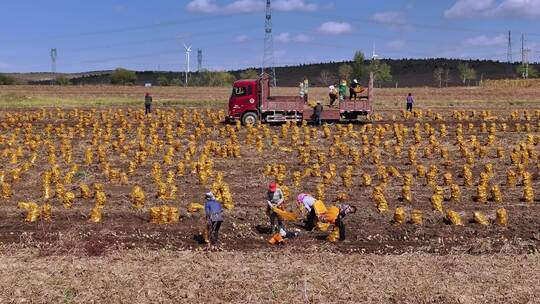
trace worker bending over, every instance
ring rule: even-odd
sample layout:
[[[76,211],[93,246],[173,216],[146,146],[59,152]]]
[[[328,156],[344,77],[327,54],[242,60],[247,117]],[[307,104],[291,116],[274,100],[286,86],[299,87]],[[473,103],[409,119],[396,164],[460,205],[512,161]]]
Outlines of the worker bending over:
[[[343,204],[339,204],[328,208],[327,213],[322,217],[326,223],[334,224],[334,226],[332,231],[327,238],[330,241],[335,241],[338,239],[343,242],[346,238],[346,233],[345,226],[343,220],[346,215],[356,213],[356,207],[351,205]]]
[[[307,216],[305,220],[305,226],[306,230],[311,231],[316,227],[322,231],[327,231],[330,225],[334,226],[331,234],[329,235],[328,240],[333,241],[338,239],[342,241],[346,238],[345,227],[343,220],[344,217],[349,214],[356,213],[356,207],[345,204],[340,204],[327,208],[322,201],[315,199],[313,196],[303,193],[297,197],[297,202],[302,209],[307,212]]]
[[[214,246],[218,246],[218,238],[219,230],[223,222],[223,210],[220,202],[218,202],[212,192],[205,193],[206,204],[205,202],[205,211],[207,223],[207,232],[209,239],[209,249],[213,248]]]

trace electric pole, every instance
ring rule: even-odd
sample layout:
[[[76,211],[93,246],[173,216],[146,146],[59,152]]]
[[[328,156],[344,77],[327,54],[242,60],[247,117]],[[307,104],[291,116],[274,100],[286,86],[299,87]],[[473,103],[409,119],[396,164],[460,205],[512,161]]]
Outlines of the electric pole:
[[[271,0],[267,0],[266,3],[265,28],[264,52],[263,57],[263,64],[261,69],[261,73],[264,73],[267,68],[269,70],[270,78],[274,87],[277,85],[277,82],[275,70],[275,62],[273,41],[272,28]]]

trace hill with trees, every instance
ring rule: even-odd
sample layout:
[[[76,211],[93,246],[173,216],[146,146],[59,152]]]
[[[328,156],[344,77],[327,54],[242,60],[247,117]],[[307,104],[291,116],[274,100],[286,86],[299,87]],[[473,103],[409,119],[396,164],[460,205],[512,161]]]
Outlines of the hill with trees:
[[[351,61],[308,64],[293,66],[276,67],[277,82],[279,86],[297,86],[304,76],[308,77],[312,86],[325,86],[336,83],[341,79],[351,80],[357,78],[361,83],[366,83],[370,72],[374,72],[376,80],[374,84],[378,87],[413,87],[428,86],[433,87],[477,85],[485,80],[510,79],[520,78],[525,71],[518,63],[510,64],[503,62],[487,60],[466,60],[439,58],[427,59],[394,59],[366,60],[361,52],[357,52]],[[36,73],[28,74],[29,78],[25,79],[25,74],[3,75],[0,83],[7,84],[19,83],[42,84],[51,84],[54,80],[58,84],[73,84],[77,85],[96,84],[142,85],[146,83],[163,86],[183,86],[185,81],[185,74],[181,72],[131,71],[120,68],[113,71],[105,71],[71,74],[57,74],[55,79],[51,73],[43,73],[43,77],[36,81]],[[260,70],[253,68],[225,72],[219,71],[204,71],[188,73],[188,82],[189,86],[228,86],[237,79],[244,79],[255,78]],[[536,78],[540,69],[540,64],[529,64],[528,74],[530,78]]]

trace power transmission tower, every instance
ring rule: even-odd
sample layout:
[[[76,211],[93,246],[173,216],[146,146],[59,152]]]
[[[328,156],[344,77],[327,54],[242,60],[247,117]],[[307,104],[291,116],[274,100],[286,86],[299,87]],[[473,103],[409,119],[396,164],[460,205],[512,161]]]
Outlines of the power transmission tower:
[[[202,69],[203,55],[202,49],[198,49],[197,51],[198,67],[198,71],[199,73]]]
[[[57,50],[56,48],[52,48],[50,52],[51,60],[51,71],[54,75],[56,72],[56,66],[57,54]]]
[[[55,80],[56,69],[57,51],[57,49],[56,48],[52,48],[50,51],[51,63],[51,71],[52,75],[51,84],[54,84]]]
[[[275,87],[277,84],[277,80],[276,78],[275,67],[274,48],[272,30],[272,19],[271,4],[271,0],[267,0],[266,3],[265,29],[264,51],[263,58],[263,63],[261,73],[264,73],[268,68],[268,72],[272,81],[272,85]]]
[[[526,48],[525,45],[525,38],[524,34],[522,34],[521,39],[522,44],[521,48],[522,58],[522,78],[523,78],[527,79],[529,75],[528,74],[528,64],[529,66],[528,58],[528,54],[530,50],[531,49]]]
[[[190,60],[191,46],[189,46],[189,47],[184,44],[185,52],[185,86],[189,85],[188,84],[188,75],[190,71]]]

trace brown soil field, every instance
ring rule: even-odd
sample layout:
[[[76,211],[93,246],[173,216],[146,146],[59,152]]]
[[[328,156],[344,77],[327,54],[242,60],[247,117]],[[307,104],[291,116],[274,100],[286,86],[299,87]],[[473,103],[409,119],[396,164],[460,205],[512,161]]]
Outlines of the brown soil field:
[[[278,252],[258,252],[254,253],[238,252],[200,253],[189,251],[151,251],[141,250],[115,251],[105,256],[82,258],[76,255],[37,257],[37,253],[27,249],[3,249],[0,262],[0,301],[7,303],[289,303],[429,303],[435,304],[458,303],[536,303],[540,292],[538,285],[540,260],[538,255],[518,256],[500,254],[483,256],[461,255],[430,255],[424,254],[388,255],[336,254],[325,252],[298,253],[289,249],[283,249]]]
[[[228,87],[187,87],[158,87],[146,88],[138,86],[39,86],[18,85],[20,86],[0,86],[0,98],[11,97],[18,101],[22,100],[27,102],[39,98],[62,99],[75,99],[80,101],[80,106],[84,105],[84,102],[98,99],[103,100],[114,98],[128,99],[135,102],[143,99],[144,93],[148,91],[153,94],[156,105],[177,102],[181,105],[183,101],[197,101],[203,107],[214,106],[222,107],[227,100],[232,90]],[[409,92],[414,93],[419,108],[475,108],[480,109],[498,107],[509,108],[519,108],[536,105],[540,100],[540,87],[514,89],[506,88],[459,87],[438,89],[432,88],[423,88],[375,89],[375,103],[378,110],[399,108],[403,105],[405,97]],[[310,99],[315,100],[328,101],[327,88],[310,88]],[[272,95],[296,95],[298,90],[294,88],[277,88],[272,91]],[[10,105],[16,106],[16,103]]]
[[[540,243],[540,172],[539,153],[540,112],[533,107],[505,106],[504,97],[497,98],[484,89],[476,97],[491,105],[488,111],[480,111],[473,92],[463,99],[466,106],[444,106],[445,94],[458,101],[461,93],[432,90],[425,91],[436,100],[409,117],[385,104],[370,123],[328,125],[330,136],[325,136],[322,128],[290,126],[285,137],[282,124],[239,128],[221,123],[225,111],[161,107],[150,117],[145,117],[140,108],[110,107],[91,109],[16,109],[0,112],[0,169],[13,194],[0,197],[0,269],[6,274],[0,281],[2,302],[188,302],[266,302],[481,303],[534,303],[540,292],[537,286]],[[263,172],[268,165],[284,165],[284,183],[290,193],[286,207],[294,211],[296,194],[303,192],[315,194],[323,178],[305,170],[320,162],[321,173],[329,172],[328,163],[336,164],[336,173],[326,185],[324,201],[330,206],[340,191],[346,194],[359,211],[345,218],[347,241],[334,243],[326,241],[327,232],[306,232],[299,223],[287,223],[288,228],[300,230],[300,235],[283,246],[270,247],[264,195],[268,183],[276,178]],[[233,197],[234,208],[226,211],[221,237],[223,253],[204,253],[197,239],[204,224],[203,214],[186,212],[189,202],[202,203],[203,194],[211,189],[217,173],[221,171]],[[100,223],[88,221],[96,199],[80,197],[79,184],[103,183],[106,200]],[[179,161],[186,165],[183,174],[175,174],[168,186],[177,186],[176,198],[157,198],[158,187],[151,168],[159,163],[164,181],[169,171],[176,172]],[[149,222],[149,208],[166,204],[180,208],[180,222],[161,225]],[[25,223],[26,212],[16,207],[19,202],[51,203],[52,219]],[[438,169],[431,186],[407,157],[411,146],[417,150],[417,164]],[[51,181],[51,199],[44,199],[43,175],[57,164],[59,171],[58,182]],[[486,203],[475,201],[480,176],[489,166]],[[450,187],[444,184],[443,175],[449,172],[462,193],[459,202],[449,201]],[[64,208],[62,197],[54,197],[57,183],[76,195],[72,208]],[[135,185],[141,186],[146,197],[143,209],[133,209],[130,193]],[[431,210],[434,184],[443,188],[443,213]],[[389,206],[389,212],[379,213],[372,192],[379,185]],[[403,175],[413,174],[411,203],[402,200]],[[176,98],[180,88],[151,88],[157,98]],[[469,154],[473,185],[465,187],[462,172],[467,159],[463,153]],[[3,94],[53,95],[45,86]],[[497,225],[494,214],[499,207],[508,211],[508,225]],[[196,166],[208,166],[208,159],[212,164],[208,181],[202,184]],[[515,94],[532,105],[538,96],[532,88]],[[454,209],[462,218],[464,226],[451,225],[445,213]],[[423,225],[413,225],[408,221],[413,208],[423,212]],[[407,221],[400,225],[393,222],[396,207],[405,209]],[[352,166],[352,186],[345,186],[340,177],[348,166]],[[482,212],[490,222],[486,226],[473,222],[473,212]],[[144,152],[147,158],[129,172],[138,152]],[[501,202],[492,201],[491,187],[501,188]],[[507,184],[507,171],[517,172],[516,185]],[[299,186],[294,186],[292,175],[296,171],[304,175]],[[125,88],[134,99],[145,90],[141,88]],[[387,91],[388,102],[408,91]],[[362,185],[363,174],[371,175],[373,186]],[[525,188],[533,189],[532,201],[523,200]],[[226,98],[228,90],[218,89],[214,100]],[[92,150],[93,162],[85,164],[85,150]],[[173,150],[171,164],[163,162],[169,147]],[[463,129],[461,149],[456,131],[460,124]],[[62,87],[62,94],[85,94]],[[240,157],[231,155],[234,145],[240,148]],[[271,144],[275,134],[278,140],[282,149]],[[127,180],[120,181],[117,174],[126,172]],[[188,95],[195,100],[199,96],[192,90]],[[351,149],[360,153],[356,161]],[[74,178],[64,180],[70,170]],[[22,281],[29,285],[21,290]],[[294,89],[283,89],[284,94]]]

